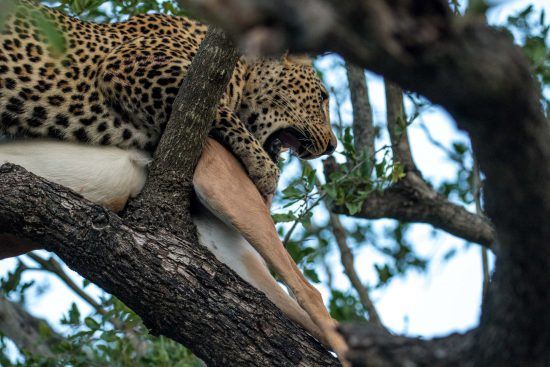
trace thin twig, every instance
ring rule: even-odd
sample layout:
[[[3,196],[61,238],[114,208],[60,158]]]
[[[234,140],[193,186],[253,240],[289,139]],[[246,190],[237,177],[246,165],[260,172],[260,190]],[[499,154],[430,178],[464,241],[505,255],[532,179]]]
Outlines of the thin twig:
[[[441,150],[454,162],[458,164],[461,168],[466,169],[468,168],[466,167],[465,167],[464,163],[455,152],[444,146],[442,143],[435,139],[427,127],[424,123],[417,124],[422,130],[425,134],[430,143],[436,147]]]
[[[68,287],[81,298],[93,308],[98,313],[104,316],[107,315],[107,311],[92,297],[86,292],[77,285],[64,270],[61,264],[56,260],[52,257],[46,260],[40,256],[32,252],[27,254],[27,256],[40,265],[42,269],[47,271],[55,275]],[[118,329],[118,326],[113,323]]]

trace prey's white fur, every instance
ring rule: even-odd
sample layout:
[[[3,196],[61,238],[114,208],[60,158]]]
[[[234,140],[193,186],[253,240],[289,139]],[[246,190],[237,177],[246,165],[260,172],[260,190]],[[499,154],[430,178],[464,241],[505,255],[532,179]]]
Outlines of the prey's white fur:
[[[125,201],[129,198],[134,197],[141,192],[146,180],[146,168],[152,158],[145,152],[134,150],[124,150],[114,147],[99,147],[81,144],[48,140],[29,140],[13,141],[0,141],[0,165],[7,162],[19,165],[31,172],[48,180],[69,188],[95,203],[110,207],[116,202]]]

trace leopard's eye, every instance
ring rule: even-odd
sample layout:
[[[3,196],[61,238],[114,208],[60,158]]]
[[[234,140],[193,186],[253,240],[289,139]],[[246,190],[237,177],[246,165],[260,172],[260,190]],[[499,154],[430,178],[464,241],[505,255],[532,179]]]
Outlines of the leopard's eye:
[[[320,94],[321,99],[321,103],[322,102],[326,101],[329,97],[327,93],[325,91],[321,91],[321,96]]]

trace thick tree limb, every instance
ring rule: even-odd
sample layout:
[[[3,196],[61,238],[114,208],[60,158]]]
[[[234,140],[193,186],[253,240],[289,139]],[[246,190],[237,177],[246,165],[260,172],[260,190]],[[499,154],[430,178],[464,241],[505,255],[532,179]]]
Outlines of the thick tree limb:
[[[139,198],[133,201],[125,213],[128,218],[141,223],[148,228],[156,226],[171,227],[175,233],[190,225],[189,199],[192,195],[192,178],[195,167],[200,157],[204,143],[208,135],[217,107],[236,64],[238,55],[230,40],[219,29],[211,28],[191,64],[174,103],[172,114],[155,153],[154,160],[149,172],[147,184]],[[180,233],[189,235],[189,231]],[[191,236],[196,236],[193,229]]]
[[[251,366],[258,364],[267,365],[293,366],[297,364],[332,366],[338,364],[323,348],[301,329],[287,319],[259,292],[253,289],[198,244],[188,242],[164,229],[150,231],[134,227],[106,209],[87,203],[76,195],[63,188],[40,179],[15,166],[5,165],[0,168],[0,227],[28,238],[41,241],[47,248],[57,253],[71,267],[109,292],[113,293],[141,316],[153,333],[165,335],[187,346],[210,365],[228,365]]]
[[[48,182],[12,165],[0,166],[0,227],[2,231],[32,240],[55,252],[65,263],[80,274],[116,296],[141,316],[145,324],[153,333],[165,335],[185,345],[210,366],[335,366],[339,363],[308,334],[290,321],[262,294],[243,281],[197,242],[195,229],[190,220],[189,207],[192,173],[208,130],[214,109],[224,90],[236,58],[234,51],[218,31],[211,31],[201,46],[184,82],[178,101],[187,105],[174,108],[176,112],[169,123],[156,155],[152,176],[142,196],[129,207],[124,219],[101,207],[87,202],[75,194],[57,185]]]
[[[379,73],[406,89],[420,93],[444,107],[471,136],[475,154],[486,177],[486,211],[498,233],[497,257],[492,286],[484,304],[479,333],[476,334],[473,357],[476,365],[487,367],[524,365],[545,367],[549,362],[550,326],[550,244],[550,127],[541,108],[538,88],[525,58],[509,37],[478,20],[454,17],[445,0],[414,1],[400,0],[390,2],[379,0],[366,1],[312,0],[299,2],[284,0],[274,3],[268,0],[194,1],[214,20],[232,32],[245,38],[244,44],[260,46],[269,38],[276,40],[265,51],[279,51],[286,48],[297,51],[335,51],[359,65]],[[218,16],[222,14],[248,14],[244,17]]]
[[[0,296],[0,332],[13,341],[18,348],[32,354],[49,357],[53,356],[52,346],[58,343],[62,338],[50,326],[47,322],[32,315],[25,310],[21,305],[8,300],[4,297]]]
[[[426,223],[463,239],[480,244],[486,247],[491,247],[495,239],[495,232],[489,220],[482,216],[471,213],[464,208],[449,201],[442,195],[438,193],[423,180],[413,172],[409,172],[406,177],[382,192],[375,192],[369,195],[363,204],[360,211],[352,216],[360,218],[373,219],[390,218],[406,222]],[[333,158],[329,158],[324,161],[325,176],[329,177],[331,173],[339,168]],[[348,209],[344,206],[333,206],[332,210],[336,213],[349,215]]]

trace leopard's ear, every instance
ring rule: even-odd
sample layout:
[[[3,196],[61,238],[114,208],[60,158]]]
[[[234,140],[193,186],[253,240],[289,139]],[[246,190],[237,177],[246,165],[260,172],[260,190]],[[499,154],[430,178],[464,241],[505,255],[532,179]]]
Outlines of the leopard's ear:
[[[306,54],[305,53],[301,54],[289,54],[287,51],[283,56],[283,60],[288,63],[301,65],[308,66],[312,66],[313,64],[313,60]]]

